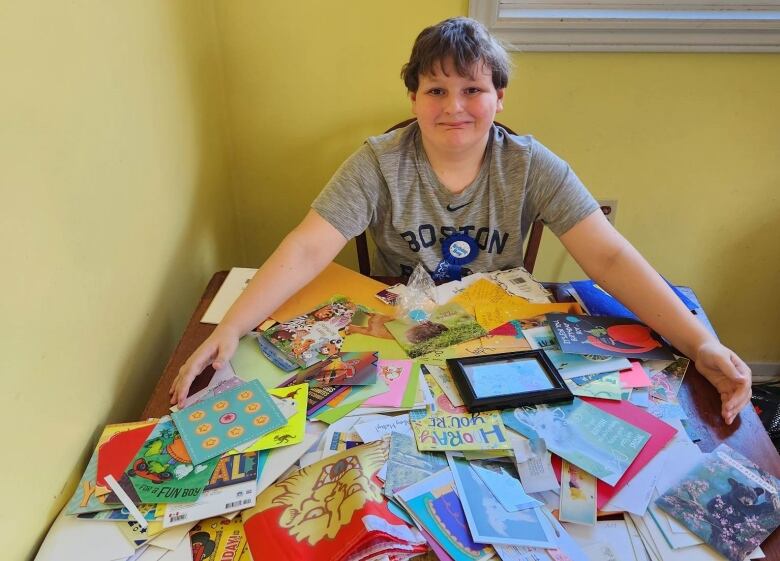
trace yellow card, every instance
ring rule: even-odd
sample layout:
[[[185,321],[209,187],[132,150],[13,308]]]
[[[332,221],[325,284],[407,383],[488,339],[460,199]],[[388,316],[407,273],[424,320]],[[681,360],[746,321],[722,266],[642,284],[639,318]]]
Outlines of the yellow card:
[[[306,411],[308,392],[308,384],[304,383],[292,386],[275,388],[267,390],[269,394],[294,403],[296,411],[288,420],[287,424],[263,436],[242,452],[249,452],[275,448],[295,444],[302,442],[305,433]],[[237,450],[231,450],[228,455],[237,453]]]

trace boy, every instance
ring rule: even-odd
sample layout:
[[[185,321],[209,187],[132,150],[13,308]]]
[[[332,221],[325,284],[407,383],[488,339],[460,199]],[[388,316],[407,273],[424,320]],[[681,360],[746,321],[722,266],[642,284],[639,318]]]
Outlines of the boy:
[[[744,362],[700,325],[639,253],[608,223],[596,203],[567,164],[531,137],[517,137],[492,123],[501,110],[510,67],[507,53],[478,21],[454,17],[422,31],[402,72],[417,121],[407,127],[369,140],[343,164],[314,203],[303,221],[283,240],[209,338],[187,359],[171,389],[171,403],[182,403],[195,376],[210,364],[219,369],[233,356],[239,339],[322,271],[352,237],[369,228],[377,245],[373,274],[408,275],[415,264],[421,261],[432,272],[445,257],[442,253],[453,239],[467,240],[476,256],[468,269],[488,271],[522,264],[522,241],[534,219],[541,217],[587,274],[636,313],[638,317],[694,360],[697,368],[721,393],[723,418],[729,425],[750,399],[751,372]]]

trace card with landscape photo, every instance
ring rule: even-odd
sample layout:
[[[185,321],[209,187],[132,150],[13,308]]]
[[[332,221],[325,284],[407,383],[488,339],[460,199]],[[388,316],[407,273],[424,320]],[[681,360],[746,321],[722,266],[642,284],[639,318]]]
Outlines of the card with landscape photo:
[[[708,455],[676,485],[671,488],[656,501],[657,505],[731,561],[742,561],[780,525],[780,480],[758,467],[749,460],[725,444],[721,445]]]
[[[627,318],[551,313],[547,315],[548,321],[562,351],[567,353],[603,355],[645,359],[673,359],[672,349],[657,334],[644,324]]]
[[[411,358],[423,355],[432,351],[481,337],[487,334],[484,328],[478,324],[473,316],[469,314],[459,305],[454,302],[433,308],[429,318],[421,322],[415,322],[407,318],[390,321],[385,326]]]

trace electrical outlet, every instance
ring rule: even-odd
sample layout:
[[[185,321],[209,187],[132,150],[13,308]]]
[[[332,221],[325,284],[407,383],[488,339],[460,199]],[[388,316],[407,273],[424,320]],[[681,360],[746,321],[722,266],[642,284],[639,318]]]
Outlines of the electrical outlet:
[[[602,211],[606,217],[609,222],[614,226],[616,226],[615,222],[617,209],[618,200],[599,200],[597,201],[600,206]]]

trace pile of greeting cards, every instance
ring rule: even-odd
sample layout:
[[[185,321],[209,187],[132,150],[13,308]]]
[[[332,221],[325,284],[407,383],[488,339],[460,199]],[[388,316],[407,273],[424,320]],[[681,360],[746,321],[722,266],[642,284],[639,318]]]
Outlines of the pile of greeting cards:
[[[424,555],[444,560],[562,561],[613,560],[640,561],[729,559],[735,561],[762,557],[759,545],[780,523],[779,481],[725,445],[703,455],[678,397],[689,360],[676,354],[657,334],[627,314],[598,315],[611,297],[590,283],[576,285],[578,302],[551,303],[550,293],[522,269],[473,276],[435,288],[434,303],[420,315],[395,314],[386,287],[372,280],[338,271],[346,295],[303,292],[291,304],[242,340],[230,366],[215,373],[207,387],[189,397],[184,408],[160,419],[106,427],[76,492],[41,549],[40,559],[216,560],[251,559],[404,560]],[[491,410],[469,411],[446,359],[533,350],[544,353],[574,399]],[[252,270],[238,270],[239,280],[224,286],[243,286]],[[493,372],[500,377],[514,375],[507,365]],[[218,294],[215,300],[228,307],[233,297]],[[209,321],[219,321],[219,310],[208,310]]]

